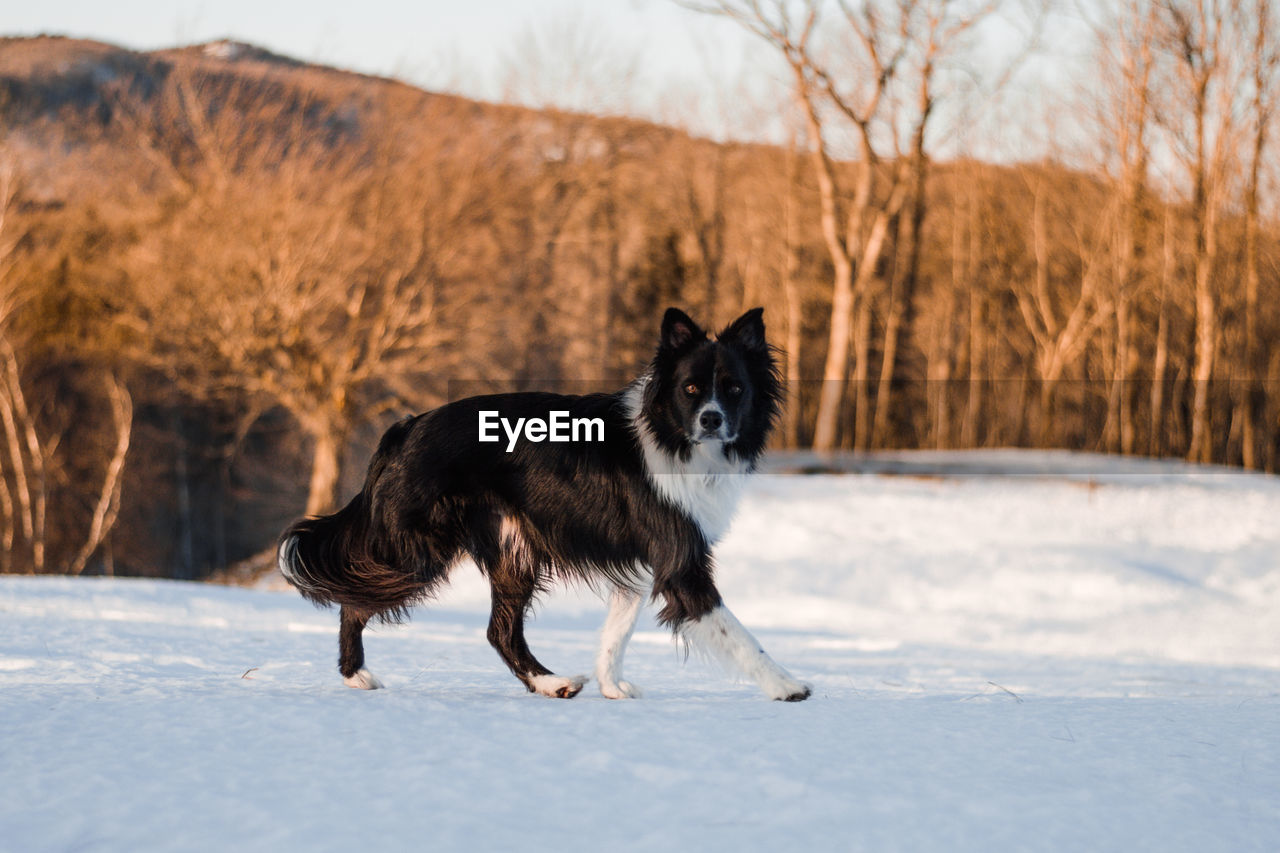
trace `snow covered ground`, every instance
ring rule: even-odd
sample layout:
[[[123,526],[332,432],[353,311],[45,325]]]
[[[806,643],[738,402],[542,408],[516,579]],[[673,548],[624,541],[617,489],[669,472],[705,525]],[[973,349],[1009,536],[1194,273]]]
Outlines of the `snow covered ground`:
[[[450,595],[405,626],[367,634],[369,665],[389,689],[369,693],[344,688],[335,670],[335,613],[315,611],[294,593],[161,582],[0,577],[0,850],[672,850],[1276,850],[1280,841],[1280,480],[1255,475],[1071,455],[998,453],[879,457],[837,467],[900,473],[758,477],[719,556],[719,579],[728,603],[778,660],[816,687],[810,702],[777,704],[682,653],[646,615],[627,657],[627,676],[647,690],[641,701],[605,701],[592,685],[572,702],[531,696],[507,673],[484,639],[486,589],[471,570],[461,570]],[[589,672],[602,606],[587,592],[544,601],[529,638],[540,659],[565,674]],[[812,459],[775,459],[775,470],[816,467]]]

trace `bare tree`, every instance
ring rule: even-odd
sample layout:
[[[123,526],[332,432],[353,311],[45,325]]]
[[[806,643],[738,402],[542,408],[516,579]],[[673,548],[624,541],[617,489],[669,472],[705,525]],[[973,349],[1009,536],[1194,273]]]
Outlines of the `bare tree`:
[[[1097,93],[1100,148],[1106,159],[1101,166],[1112,182],[1118,208],[1109,297],[1114,316],[1113,345],[1108,355],[1112,365],[1108,379],[1107,414],[1102,442],[1107,449],[1131,454],[1135,450],[1134,397],[1130,379],[1139,356],[1134,341],[1134,306],[1140,284],[1140,249],[1147,243],[1143,232],[1152,142],[1152,95],[1158,15],[1157,6],[1137,0],[1124,0],[1094,27],[1099,47],[1099,66],[1105,85]]]
[[[374,146],[338,145],[309,123],[308,104],[249,90],[217,91],[214,80],[178,77],[170,125],[188,128],[187,145],[178,147],[144,133],[143,146],[162,152],[177,174],[180,206],[135,256],[138,281],[151,283],[141,293],[150,338],[160,343],[148,356],[200,393],[232,391],[258,401],[259,409],[283,406],[313,441],[306,513],[318,514],[335,506],[345,445],[354,427],[388,410],[422,402],[421,394],[407,384],[415,377],[443,371],[439,314],[451,268],[469,248],[453,231],[457,221],[477,215],[473,193],[485,147],[457,148],[445,137],[428,144],[400,136],[388,122]],[[239,131],[246,114],[275,131],[252,136]],[[376,103],[367,106],[364,121],[384,119]]]
[[[967,318],[968,332],[964,344],[967,354],[967,373],[968,383],[961,439],[961,446],[978,447],[983,439],[981,431],[987,380],[986,363],[989,347],[988,338],[987,295],[978,280],[979,248],[980,234],[977,192],[971,177],[973,171],[971,164],[967,164],[960,177],[964,181],[963,202],[955,205],[952,211],[953,218],[951,271],[953,281],[957,283],[968,304]]]
[[[878,7],[870,4],[860,12],[841,3],[842,18],[848,27],[846,48],[858,51],[865,85],[841,86],[845,82],[821,56],[815,44],[822,4],[816,0],[797,5],[778,0],[769,4],[725,1],[692,8],[729,17],[765,40],[781,54],[792,75],[795,95],[803,117],[820,196],[822,236],[833,265],[831,317],[813,445],[820,452],[835,448],[852,342],[862,354],[868,349],[866,321],[855,327],[855,307],[871,280],[889,228],[906,197],[904,164],[894,164],[888,171],[889,191],[878,194],[875,186],[882,173],[876,122],[883,121],[890,87],[907,50],[912,3],[890,8],[887,22]],[[841,173],[832,155],[828,109],[854,126],[859,150],[852,201],[844,211]],[[868,401],[863,397],[854,414],[862,428],[854,441],[859,447],[869,439]],[[858,360],[856,375],[867,376],[866,356]],[[865,395],[866,381],[854,384]]]
[[[5,451],[0,458],[0,549],[0,572],[18,568],[37,573],[53,570],[81,574],[114,526],[120,506],[122,477],[132,432],[132,403],[126,387],[110,372],[104,376],[116,434],[114,449],[103,467],[102,483],[96,494],[82,485],[77,491],[93,498],[95,506],[82,542],[66,565],[54,563],[50,545],[50,470],[54,467],[62,444],[60,436],[43,431],[38,412],[29,405],[19,350],[20,342],[13,338],[18,315],[32,299],[16,287],[14,271],[18,229],[12,221],[17,193],[17,171],[8,161],[0,163],[0,426],[3,430]],[[56,529],[69,533],[78,523],[74,506],[54,505],[67,516]],[[21,549],[20,563],[13,562]]]
[[[788,398],[784,416],[783,432],[790,447],[799,447],[801,439],[802,378],[801,365],[803,341],[803,308],[798,279],[797,244],[797,226],[799,217],[798,182],[798,144],[793,126],[786,151],[784,205],[782,231],[781,281],[786,305],[786,360],[785,375]]]
[[[602,20],[578,10],[575,14],[550,19],[524,29],[506,52],[502,71],[504,100],[542,110],[579,112],[598,115],[627,113],[631,108],[639,64],[636,54],[609,34]]]
[[[133,407],[132,400],[126,388],[115,376],[107,375],[107,392],[116,434],[116,440],[113,452],[104,470],[103,481],[83,544],[72,559],[68,568],[70,575],[83,573],[90,559],[102,544],[105,538],[115,525],[120,509],[124,466],[132,437]]]
[[[962,5],[944,0],[930,0],[922,4],[919,42],[913,77],[916,85],[915,106],[906,157],[909,164],[909,189],[910,207],[899,229],[897,257],[889,285],[880,377],[877,387],[873,443],[880,447],[886,441],[890,415],[890,398],[898,362],[899,340],[904,328],[910,328],[910,315],[920,274],[921,243],[925,219],[929,157],[926,148],[926,134],[937,103],[937,75],[946,51],[953,48],[960,37],[995,11],[998,3],[989,3],[960,11]],[[944,386],[949,373],[938,377]]]
[[[6,339],[0,351],[3,375],[0,385],[0,420],[3,424],[8,454],[8,475],[2,503],[6,520],[4,535],[5,559],[11,560],[17,533],[15,521],[15,507],[23,541],[29,553],[29,567],[35,573],[44,572],[46,563],[46,535],[47,479],[45,473],[45,453],[23,391],[16,351]]]
[[[1173,282],[1175,265],[1174,215],[1171,207],[1166,207],[1161,235],[1160,271],[1157,301],[1157,325],[1151,371],[1153,378],[1150,396],[1150,430],[1147,453],[1153,456],[1160,456],[1165,452],[1164,435],[1164,422],[1169,354],[1169,332]]]
[[[1196,325],[1189,459],[1209,463],[1213,457],[1213,439],[1210,429],[1210,385],[1213,378],[1219,335],[1219,222],[1226,195],[1230,153],[1237,130],[1233,106],[1236,80],[1232,59],[1233,25],[1241,0],[1160,0],[1163,47],[1172,70],[1166,83],[1172,97],[1163,105],[1165,124],[1188,171],[1194,234],[1194,298]]]
[[[922,199],[926,169],[925,139],[936,96],[934,82],[940,56],[964,33],[994,10],[996,2],[970,8],[947,0],[837,2],[835,19],[828,28],[822,18],[826,3],[816,0],[801,3],[722,0],[716,3],[685,3],[691,8],[728,17],[762,38],[780,54],[788,67],[805,126],[820,196],[822,236],[834,268],[828,341],[813,443],[816,450],[834,449],[853,345],[854,447],[867,448],[872,440],[871,402],[869,398],[871,311],[869,290],[894,223],[912,194]],[[915,282],[915,252],[909,249],[899,288],[891,293],[886,335],[887,375],[893,375],[899,336]],[[837,164],[832,152],[833,140],[843,131],[852,131],[858,151],[850,191],[842,189],[845,170]],[[922,200],[911,207],[908,236],[918,232],[925,214]],[[897,95],[902,85],[916,87],[915,103]]]
[[[1246,375],[1240,409],[1242,425],[1242,464],[1247,468],[1265,467],[1271,471],[1274,466],[1274,419],[1266,416],[1266,392],[1261,376],[1267,369],[1262,357],[1258,328],[1261,275],[1261,198],[1262,168],[1269,141],[1269,129],[1274,118],[1275,102],[1280,86],[1280,24],[1270,0],[1253,0],[1253,17],[1247,21],[1246,31],[1253,29],[1252,49],[1248,61],[1252,94],[1248,107],[1248,120],[1251,124],[1245,192],[1245,323],[1244,366]]]
[[[19,527],[30,554],[30,568],[37,573],[43,571],[45,563],[46,489],[43,451],[23,392],[16,350],[10,339],[14,314],[24,300],[14,284],[14,256],[18,240],[12,220],[17,187],[17,170],[8,159],[0,163],[0,363],[0,420],[3,424],[8,456],[8,476],[0,479],[0,507],[5,523],[3,538],[5,570],[9,570]]]
[[[1078,230],[1075,234],[1075,247],[1063,246],[1059,251],[1074,252],[1079,271],[1077,283],[1056,279],[1050,272],[1055,268],[1070,268],[1073,264],[1055,260],[1051,255],[1056,246],[1051,242],[1047,195],[1048,190],[1042,178],[1030,177],[1033,206],[1030,225],[1034,265],[1030,281],[1012,283],[1019,310],[1037,348],[1035,362],[1041,389],[1040,420],[1040,445],[1053,445],[1056,391],[1065,371],[1080,358],[1094,333],[1106,321],[1107,311],[1099,296],[1099,284],[1106,251],[1102,235],[1108,232],[1112,213],[1104,214],[1103,221],[1092,234]],[[1055,216],[1054,222],[1065,221],[1067,217]]]

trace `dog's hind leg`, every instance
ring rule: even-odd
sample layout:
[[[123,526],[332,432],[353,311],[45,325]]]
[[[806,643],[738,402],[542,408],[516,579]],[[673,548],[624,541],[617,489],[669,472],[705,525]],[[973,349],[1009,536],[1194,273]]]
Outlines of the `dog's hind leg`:
[[[614,588],[610,596],[608,614],[601,633],[601,641],[596,660],[595,673],[602,694],[609,699],[638,698],[642,693],[637,687],[621,678],[623,660],[627,644],[632,634],[643,600],[643,594],[629,588],[621,586]]]
[[[511,670],[526,686],[530,692],[536,692],[549,697],[570,698],[580,692],[586,681],[585,675],[569,678],[555,675],[538,661],[529,649],[524,634],[524,620],[537,587],[536,568],[514,561],[508,552],[489,573],[492,601],[492,610],[487,635],[490,642]]]
[[[364,665],[364,652],[362,638],[363,631],[370,617],[365,613],[343,605],[341,609],[340,621],[339,642],[340,649],[339,668],[345,684],[349,687],[368,690],[377,689],[383,686],[379,681]]]

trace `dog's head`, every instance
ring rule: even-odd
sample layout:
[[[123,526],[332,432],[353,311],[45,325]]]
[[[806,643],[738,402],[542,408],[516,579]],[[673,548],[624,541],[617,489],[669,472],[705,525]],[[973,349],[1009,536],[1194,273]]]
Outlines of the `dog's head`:
[[[658,444],[686,459],[694,447],[701,445],[753,461],[763,450],[779,409],[781,390],[773,350],[766,341],[762,308],[755,308],[742,315],[713,339],[681,310],[670,307],[664,316],[659,342],[645,391],[645,413]]]

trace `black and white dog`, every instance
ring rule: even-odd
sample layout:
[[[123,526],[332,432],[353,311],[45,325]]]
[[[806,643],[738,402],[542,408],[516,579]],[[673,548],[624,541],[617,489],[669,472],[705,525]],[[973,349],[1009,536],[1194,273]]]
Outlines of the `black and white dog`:
[[[573,396],[538,393],[511,393],[464,399],[392,426],[380,441],[361,493],[334,515],[301,520],[283,533],[278,551],[279,570],[304,596],[319,605],[340,604],[340,670],[347,686],[370,689],[382,686],[364,664],[362,632],[370,618],[401,622],[412,605],[430,597],[462,557],[469,554],[491,583],[492,607],[487,639],[529,691],[563,699],[577,695],[588,678],[555,676],[532,655],[524,638],[524,619],[535,595],[557,580],[580,580],[609,592],[609,610],[594,671],[602,693],[611,699],[640,695],[621,675],[623,655],[646,593],[662,601],[658,619],[695,647],[757,683],[769,698],[798,702],[811,690],[772,660],[724,605],[713,581],[712,548],[728,529],[746,475],[754,469],[780,408],[781,387],[759,308],[747,312],[712,339],[688,316],[673,307],[664,316],[659,345],[647,373],[617,393]]]

